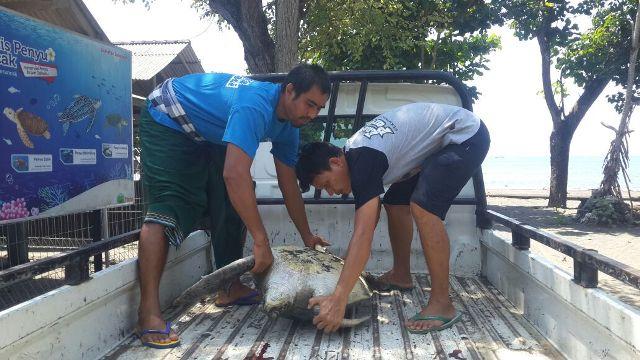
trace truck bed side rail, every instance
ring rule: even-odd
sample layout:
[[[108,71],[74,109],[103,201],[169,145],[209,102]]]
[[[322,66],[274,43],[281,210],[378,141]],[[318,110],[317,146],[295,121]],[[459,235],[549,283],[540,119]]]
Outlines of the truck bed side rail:
[[[490,219],[510,229],[512,236],[512,246],[520,250],[530,250],[531,239],[573,258],[574,272],[573,281],[585,288],[596,288],[598,284],[598,270],[635,288],[640,290],[640,270],[631,267],[599,253],[595,250],[586,248],[568,241],[560,237],[511,218],[491,210],[485,210],[486,216]]]

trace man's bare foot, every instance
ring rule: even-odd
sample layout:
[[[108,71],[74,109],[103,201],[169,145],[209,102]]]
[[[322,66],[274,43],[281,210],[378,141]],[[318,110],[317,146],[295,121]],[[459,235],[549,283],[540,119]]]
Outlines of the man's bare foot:
[[[225,289],[218,291],[216,301],[216,306],[227,306],[235,302],[240,299],[247,299],[246,303],[256,303],[260,300],[259,294],[257,294],[255,290],[245,285],[239,280],[235,280],[232,284],[230,288],[228,294]],[[242,305],[246,302],[241,303],[237,305]],[[254,296],[250,295],[254,294]]]
[[[145,330],[155,330],[164,331],[166,328],[166,323],[161,316],[144,316],[140,315],[138,320],[138,324],[135,330],[137,334],[141,334]],[[166,344],[177,341],[179,338],[177,333],[172,329],[169,335],[164,334],[150,333],[145,334],[141,336],[142,342],[151,342],[163,344]]]
[[[380,276],[378,279],[397,286],[404,288],[412,288],[413,284],[410,273],[404,274],[399,274],[392,269]]]
[[[383,291],[396,290],[408,290],[413,289],[413,285],[412,280],[410,274],[402,275],[398,275],[393,269],[389,271],[378,277],[371,276],[369,275],[364,278],[370,286],[375,290]]]
[[[420,312],[420,316],[438,316],[449,319],[453,319],[457,313],[455,308],[450,300],[443,302],[438,302],[430,300],[426,307]],[[441,326],[446,322],[438,320],[408,320],[405,324],[410,330],[424,330]]]

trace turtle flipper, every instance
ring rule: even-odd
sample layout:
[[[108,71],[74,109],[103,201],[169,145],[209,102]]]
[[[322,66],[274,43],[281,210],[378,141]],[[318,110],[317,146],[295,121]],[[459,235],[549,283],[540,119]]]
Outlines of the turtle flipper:
[[[45,139],[50,139],[51,136],[49,131],[45,131],[42,135]]]
[[[20,124],[17,125],[17,129],[20,139],[22,140],[23,144],[29,148],[34,148],[34,145],[30,139],[27,133],[24,129]]]
[[[89,125],[88,126],[86,130],[86,132],[87,134],[90,130],[95,120],[96,114],[96,112],[95,111],[90,119]]]

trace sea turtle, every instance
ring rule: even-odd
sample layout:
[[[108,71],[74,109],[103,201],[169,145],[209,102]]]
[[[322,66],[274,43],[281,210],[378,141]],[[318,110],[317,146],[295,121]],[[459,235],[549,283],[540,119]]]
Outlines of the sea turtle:
[[[281,246],[272,248],[274,260],[271,266],[266,272],[254,276],[257,287],[263,294],[263,310],[272,316],[280,316],[302,320],[311,320],[318,309],[308,309],[308,302],[311,297],[330,295],[334,290],[340,275],[343,264],[342,259],[328,253],[312,249],[293,246]],[[253,255],[236,261],[205,276],[176,299],[174,303],[177,306],[193,303],[203,297],[214,292],[224,284],[253,268],[254,262]],[[348,307],[370,299],[372,294],[364,280],[361,276],[350,294],[348,300]],[[369,319],[368,317],[357,319],[343,319],[341,327],[350,327],[355,326]]]
[[[129,124],[127,120],[120,115],[118,114],[113,113],[108,115],[107,115],[105,119],[105,124],[115,128],[117,129],[119,134],[123,133],[122,132],[122,129],[128,125]]]
[[[50,139],[50,133],[48,130],[48,125],[46,121],[37,115],[23,110],[23,108],[14,111],[13,108],[5,107],[3,112],[7,118],[15,123],[17,127],[17,131],[24,145],[30,148],[34,148],[34,144],[29,137],[29,134],[37,136],[42,136],[46,139]]]
[[[70,105],[66,107],[62,113],[58,113],[59,122],[61,122],[63,126],[63,133],[65,136],[71,123],[79,122],[88,117],[91,119],[86,131],[88,133],[94,122],[97,111],[101,104],[100,100],[90,98],[84,95],[75,95],[74,99]]]

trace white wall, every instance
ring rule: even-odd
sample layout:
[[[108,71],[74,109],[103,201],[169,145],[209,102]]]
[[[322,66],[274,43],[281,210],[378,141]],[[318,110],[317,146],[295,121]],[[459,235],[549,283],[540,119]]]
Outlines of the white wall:
[[[482,237],[483,268],[482,273],[549,341],[569,359],[640,359],[640,311],[624,303],[600,289],[586,289],[573,282],[572,276],[545,259],[528,251],[518,250],[511,246],[509,239],[504,238],[503,233],[485,230]]]

